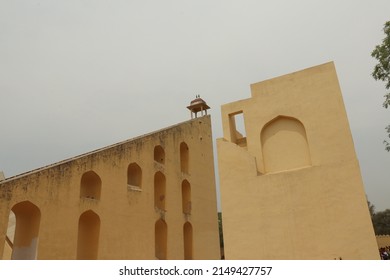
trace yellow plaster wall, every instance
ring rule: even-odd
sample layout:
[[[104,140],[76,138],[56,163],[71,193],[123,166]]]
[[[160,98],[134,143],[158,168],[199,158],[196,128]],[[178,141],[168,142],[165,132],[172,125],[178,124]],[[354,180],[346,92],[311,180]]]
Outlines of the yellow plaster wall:
[[[40,209],[40,218],[37,259],[75,259],[77,254],[78,225],[81,214],[91,209],[100,218],[100,229],[98,245],[98,259],[155,259],[155,223],[161,218],[167,223],[167,259],[184,259],[183,226],[188,221],[193,227],[193,259],[220,259],[215,185],[210,115],[189,121],[68,160],[2,181],[0,185],[0,255],[8,254],[9,248],[4,248],[4,243],[10,209],[17,203],[28,200]],[[100,200],[85,198],[80,198],[80,185],[82,174],[92,170],[101,178],[101,189]],[[166,179],[165,212],[154,208],[154,176],[157,171],[163,173]],[[138,190],[127,186],[127,167],[134,161],[142,168],[142,188]],[[191,187],[191,214],[183,215],[181,187],[183,180],[187,180]],[[189,174],[180,172],[180,145],[183,141],[189,146]],[[165,164],[154,162],[154,147],[161,144],[165,152]]]
[[[363,185],[346,114],[336,73],[333,63],[329,63],[251,85],[252,94],[251,98],[223,105],[222,114],[224,137],[217,140],[219,172],[220,177],[225,253],[226,259],[332,259],[336,258],[349,259],[379,259],[375,238],[367,206]],[[232,116],[238,112],[243,113],[245,123],[246,139],[237,140],[237,135],[232,128]]]

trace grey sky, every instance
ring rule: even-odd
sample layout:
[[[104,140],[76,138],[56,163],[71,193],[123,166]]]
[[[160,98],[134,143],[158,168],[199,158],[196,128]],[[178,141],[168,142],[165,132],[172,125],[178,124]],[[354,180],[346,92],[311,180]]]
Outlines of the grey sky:
[[[382,142],[386,136],[384,128],[390,121],[390,111],[381,108],[385,92],[384,84],[373,80],[371,73],[376,61],[370,57],[371,50],[383,39],[382,27],[385,21],[390,20],[390,0],[341,1],[337,0],[268,1],[252,0],[167,0],[163,1],[97,0],[28,0],[14,1],[0,0],[0,168],[7,177],[149,132],[189,119],[190,115],[185,107],[199,93],[212,108],[214,138],[222,137],[220,105],[250,97],[249,84],[331,61],[335,62],[368,197],[379,211],[390,207],[390,188],[388,180],[390,153],[385,152]]]

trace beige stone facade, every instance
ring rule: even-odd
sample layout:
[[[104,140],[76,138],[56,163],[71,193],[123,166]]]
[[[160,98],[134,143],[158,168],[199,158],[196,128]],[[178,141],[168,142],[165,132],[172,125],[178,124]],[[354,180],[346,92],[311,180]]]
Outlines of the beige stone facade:
[[[378,248],[383,248],[390,247],[390,235],[377,235],[376,238],[378,246]]]
[[[143,136],[120,143],[86,154],[4,180],[0,182],[0,255],[5,259],[215,259],[220,259],[215,184],[210,116],[204,116]]]
[[[223,138],[217,139],[224,239],[225,259],[379,259],[377,244],[368,209],[363,185],[338,81],[333,62],[251,85],[252,97],[222,106]],[[211,123],[207,103],[198,96],[187,108],[191,111],[192,120],[17,176],[6,179],[0,171],[0,258],[7,259],[214,259],[220,259]]]
[[[217,140],[225,252],[225,259],[379,259],[378,249],[368,209],[359,167],[336,73],[333,63],[328,63],[319,66],[251,85],[252,97],[222,106],[223,138]]]

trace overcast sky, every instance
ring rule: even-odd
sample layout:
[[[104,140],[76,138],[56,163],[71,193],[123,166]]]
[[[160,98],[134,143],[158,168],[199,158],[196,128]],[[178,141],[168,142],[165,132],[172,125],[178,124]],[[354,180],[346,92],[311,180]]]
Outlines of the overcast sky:
[[[335,63],[368,198],[380,211],[390,207],[390,185],[389,180],[390,154],[384,150],[385,128],[390,122],[390,111],[382,107],[385,91],[384,84],[373,79],[370,74],[376,62],[370,55],[371,51],[383,38],[383,24],[390,19],[390,0],[321,0],[267,0],[153,0],[41,0],[0,0],[0,169],[8,177],[187,120],[191,117],[186,107],[197,93],[211,106],[214,139],[222,136],[220,108],[223,104],[250,97],[250,84],[331,61]]]

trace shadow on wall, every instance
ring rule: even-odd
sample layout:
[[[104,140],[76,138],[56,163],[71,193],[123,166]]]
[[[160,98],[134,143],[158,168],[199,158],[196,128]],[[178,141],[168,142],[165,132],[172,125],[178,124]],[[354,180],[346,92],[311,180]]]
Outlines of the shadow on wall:
[[[291,117],[279,116],[266,124],[261,131],[261,144],[262,148],[265,173],[275,172],[293,169],[312,165],[311,164],[311,158],[305,129],[302,123],[298,120]]]
[[[11,250],[10,255],[10,259],[17,260],[30,260],[37,259],[38,242],[41,212],[38,207],[29,201],[24,201],[19,203],[18,203],[12,207],[8,222],[9,228],[7,233],[6,244]],[[15,224],[15,226],[10,226],[11,222]]]

